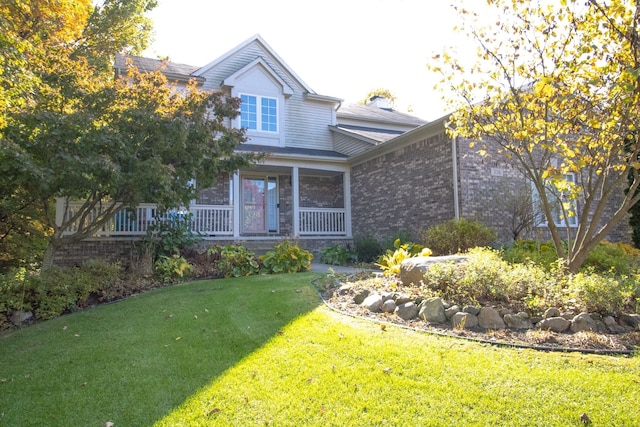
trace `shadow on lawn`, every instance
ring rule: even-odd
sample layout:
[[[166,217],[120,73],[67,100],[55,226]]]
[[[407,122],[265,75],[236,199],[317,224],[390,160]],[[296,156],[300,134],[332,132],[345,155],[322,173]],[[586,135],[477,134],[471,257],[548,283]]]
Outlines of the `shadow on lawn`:
[[[306,274],[261,276],[194,282],[153,291],[116,304],[103,306],[35,325],[0,338],[0,358],[3,366],[0,370],[0,425],[102,425],[109,420],[117,426],[134,425],[139,426],[152,425],[176,408],[192,395],[267,342],[292,320],[315,309],[322,302],[309,282],[318,274]]]

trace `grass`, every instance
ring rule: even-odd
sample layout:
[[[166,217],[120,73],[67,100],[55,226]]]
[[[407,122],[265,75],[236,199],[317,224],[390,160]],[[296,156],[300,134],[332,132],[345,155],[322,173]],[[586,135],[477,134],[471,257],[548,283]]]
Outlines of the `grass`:
[[[104,306],[29,327],[0,337],[0,425],[99,426],[110,420],[117,426],[260,426],[264,425],[297,426],[456,425],[581,426],[580,415],[585,412],[596,426],[633,426],[639,417],[638,390],[640,379],[640,358],[539,352],[495,347],[419,333],[392,326],[387,327],[337,314],[322,306],[309,283],[313,273],[196,282],[154,291],[116,304]]]

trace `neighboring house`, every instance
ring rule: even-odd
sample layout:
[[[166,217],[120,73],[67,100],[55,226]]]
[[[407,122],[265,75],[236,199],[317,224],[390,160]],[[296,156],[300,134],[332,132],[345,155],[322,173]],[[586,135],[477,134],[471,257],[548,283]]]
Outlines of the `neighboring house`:
[[[163,71],[170,81],[182,86],[192,79],[204,90],[221,90],[242,100],[240,115],[229,125],[247,128],[248,141],[239,147],[240,151],[266,152],[269,156],[252,168],[218,176],[214,188],[201,189],[199,198],[186,208],[193,214],[193,227],[209,244],[238,242],[262,251],[285,238],[298,238],[301,246],[315,252],[331,244],[350,244],[354,237],[367,235],[382,239],[406,230],[417,238],[420,230],[453,218],[474,218],[496,228],[504,242],[512,238],[507,197],[525,182],[520,174],[502,158],[482,159],[469,149],[466,142],[449,139],[445,133],[446,117],[430,122],[393,110],[384,98],[374,97],[367,106],[343,103],[341,99],[315,93],[271,48],[259,35],[255,35],[203,68],[166,62]],[[157,213],[152,201],[138,208],[135,215],[122,211],[96,237],[58,251],[55,262],[68,264],[99,256],[111,259],[126,259],[132,242],[145,234]],[[160,60],[118,56],[115,64],[116,74],[124,74],[128,59],[141,70],[157,70],[163,65]],[[61,199],[56,210],[61,219],[66,213]]]

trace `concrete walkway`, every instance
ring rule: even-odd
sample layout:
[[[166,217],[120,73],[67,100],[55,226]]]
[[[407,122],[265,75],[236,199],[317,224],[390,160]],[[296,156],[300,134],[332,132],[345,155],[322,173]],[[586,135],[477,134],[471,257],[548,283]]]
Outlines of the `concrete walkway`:
[[[351,274],[362,271],[379,271],[377,270],[372,270],[354,267],[341,266],[324,264],[318,263],[311,263],[311,271],[323,273],[329,273],[330,269],[337,273],[344,274]]]

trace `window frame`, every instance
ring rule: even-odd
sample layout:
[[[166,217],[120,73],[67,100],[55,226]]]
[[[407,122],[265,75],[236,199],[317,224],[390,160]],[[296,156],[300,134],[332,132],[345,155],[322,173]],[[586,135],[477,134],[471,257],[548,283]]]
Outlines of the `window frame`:
[[[579,224],[578,209],[577,200],[570,200],[567,202],[571,204],[570,210],[574,214],[568,217],[564,217],[563,213],[559,206],[555,206],[555,203],[562,201],[563,195],[550,185],[545,183],[545,189],[547,193],[547,199],[554,204],[551,206],[554,219],[554,225],[557,227],[568,228],[577,228]],[[536,225],[538,227],[548,227],[549,225],[545,215],[541,212],[540,203],[540,197],[538,192],[532,182],[533,198],[533,208],[539,221]],[[563,175],[563,179],[575,185],[576,181],[576,172],[569,172]]]
[[[240,120],[240,127],[246,129],[250,132],[260,132],[273,135],[279,133],[279,98],[271,96],[265,96],[247,93],[240,93],[239,96],[241,100],[239,122]],[[255,100],[255,103],[245,104],[244,98],[251,100]],[[243,111],[248,107],[253,107],[255,111]],[[252,124],[255,123],[255,128],[245,126],[245,124]],[[252,116],[250,117],[245,117],[245,114]]]

